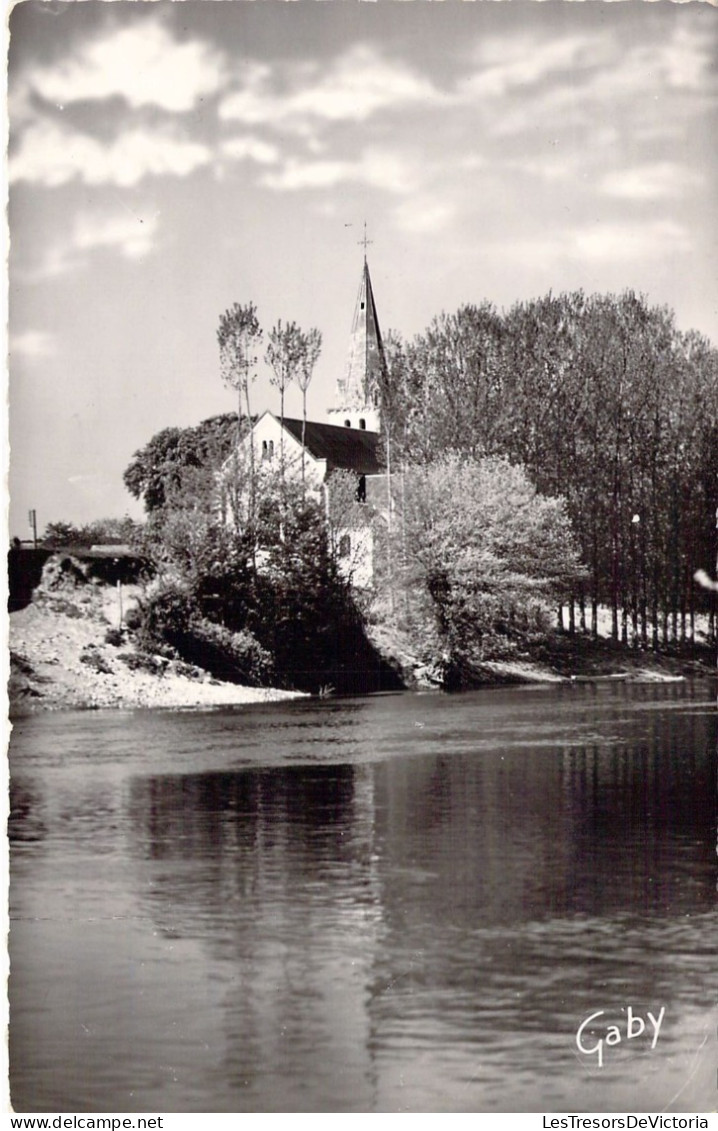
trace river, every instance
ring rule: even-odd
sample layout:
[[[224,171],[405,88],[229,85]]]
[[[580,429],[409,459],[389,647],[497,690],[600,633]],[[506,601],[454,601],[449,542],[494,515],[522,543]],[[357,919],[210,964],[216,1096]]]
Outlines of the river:
[[[487,690],[454,696],[409,694],[276,704],[217,711],[49,712],[17,720],[11,737],[10,1076],[13,1107],[18,1112],[559,1111],[705,1112],[716,1109],[718,990],[716,879],[716,716],[713,684],[593,684]],[[595,1013],[582,1038],[583,1052],[575,1041],[580,1024]]]

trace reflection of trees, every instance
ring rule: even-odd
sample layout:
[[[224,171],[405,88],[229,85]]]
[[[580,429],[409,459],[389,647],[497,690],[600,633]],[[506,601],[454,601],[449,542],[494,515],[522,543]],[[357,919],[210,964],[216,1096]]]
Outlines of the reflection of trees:
[[[306,767],[133,779],[130,804],[139,844],[138,868],[146,885],[143,897],[162,929],[175,935],[201,937],[208,945],[226,985],[223,1029],[225,1036],[224,1070],[230,1087],[237,1090],[239,1106],[257,1110],[279,1109],[311,1110],[324,1088],[327,1108],[334,1109],[330,1096],[340,1077],[342,1094],[356,1094],[358,1107],[366,1106],[367,1074],[365,988],[379,924],[379,909],[371,859],[372,799],[370,770],[348,766]]]
[[[603,722],[594,742],[556,741],[559,719],[547,725],[545,743],[539,730],[525,742],[526,730],[517,732],[517,743],[481,749],[461,757],[451,754],[380,764],[376,773],[377,853],[393,867],[384,878],[383,895],[387,914],[392,913],[391,877],[404,886],[415,870],[422,903],[430,904],[438,921],[448,916],[471,928],[557,914],[615,914],[631,908],[667,915],[712,904],[710,877],[687,890],[679,869],[666,867],[680,845],[688,870],[702,860],[711,866],[715,762],[712,715],[641,709],[641,694],[633,690],[611,703],[613,718]],[[401,907],[411,909],[413,901],[401,900]],[[576,719],[578,734],[587,731]]]
[[[380,765],[376,773],[376,837],[385,937],[373,969],[371,1013],[374,1045],[386,1053],[387,1033],[397,1048],[434,1018],[449,1050],[463,1041],[494,1052],[515,1033],[569,1033],[576,1017],[603,992],[608,1003],[685,1000],[704,992],[711,960],[706,950],[705,918],[714,908],[715,719],[711,715],[641,709],[641,694],[615,697],[615,743],[557,743],[534,733],[534,744],[481,749],[461,757],[449,754]],[[693,954],[695,979],[685,979],[685,954]],[[546,732],[556,734],[558,719]]]
[[[46,830],[42,815],[42,803],[40,793],[26,780],[13,776],[10,782],[9,795],[8,836],[10,844],[43,840],[46,835]]]
[[[590,688],[576,702],[582,708],[530,728],[498,727],[507,743],[460,740],[443,725],[422,752],[365,766],[312,766],[132,779],[130,800],[137,868],[146,884],[142,898],[164,931],[202,938],[218,962],[212,968],[226,981],[224,1070],[246,1109],[274,1094],[271,1080],[283,1080],[276,1103],[305,1108],[329,1104],[335,1077],[342,1106],[353,1093],[359,1108],[381,1100],[394,1063],[407,1067],[407,1049],[456,1049],[460,1060],[472,1047],[496,1057],[519,1032],[553,1033],[557,1044],[599,992],[610,1002],[684,1001],[692,991],[680,969],[685,952],[701,951],[701,920],[713,907],[714,720],[707,714],[655,709],[653,694],[615,689],[594,715]],[[696,986],[703,982],[702,958],[696,957]]]

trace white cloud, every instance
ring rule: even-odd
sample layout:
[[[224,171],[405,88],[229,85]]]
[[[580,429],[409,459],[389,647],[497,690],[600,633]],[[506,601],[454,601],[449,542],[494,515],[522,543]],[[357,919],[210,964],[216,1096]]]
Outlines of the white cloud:
[[[136,128],[123,132],[108,144],[86,134],[45,121],[29,127],[23,134],[16,153],[10,159],[10,182],[23,180],[54,187],[77,179],[89,185],[108,183],[127,187],[150,175],[184,176],[211,161],[211,152],[206,146],[176,136],[167,129]]]
[[[397,225],[401,230],[420,235],[436,232],[446,229],[451,223],[455,215],[455,207],[447,201],[441,201],[430,198],[414,198],[403,203],[395,210],[395,217]]]
[[[81,252],[102,248],[117,249],[125,258],[136,259],[144,257],[152,250],[159,220],[156,215],[144,217],[128,213],[120,215],[81,215],[76,218],[71,237],[71,246]]]
[[[667,161],[645,164],[630,168],[617,170],[604,176],[600,185],[602,191],[610,196],[628,200],[645,201],[677,196],[701,184],[703,179],[697,172],[671,162]]]
[[[245,135],[226,138],[221,144],[220,149],[222,155],[232,160],[249,160],[262,165],[270,165],[278,162],[280,155],[276,146],[252,135]]]
[[[127,260],[140,260],[154,250],[159,222],[157,214],[142,215],[127,210],[123,213],[90,211],[77,215],[68,233],[47,247],[40,263],[32,269],[16,272],[16,276],[26,282],[35,282],[50,279],[87,266],[91,253],[100,250],[106,250],[118,253]]]
[[[647,263],[689,253],[693,247],[689,231],[682,225],[669,219],[656,219],[632,223],[625,221],[597,222],[577,227],[546,232],[535,237],[508,239],[486,245],[486,252],[516,264],[541,263],[545,269],[555,271],[569,263],[587,266],[619,266],[622,270],[628,265],[642,267]]]
[[[365,122],[379,111],[436,101],[437,92],[430,82],[398,61],[388,59],[371,46],[360,44],[347,51],[327,67],[311,64],[282,72],[264,65],[254,65],[245,73],[242,86],[221,103],[219,113],[224,120],[239,120],[249,125],[263,124],[307,136],[318,123]]]
[[[516,89],[533,86],[558,73],[573,70],[589,56],[594,59],[598,53],[598,37],[566,36],[541,42],[532,37],[522,35],[512,38],[503,37],[484,41],[480,45],[477,58],[478,69],[460,84],[459,93],[466,99],[485,97],[499,99]]]
[[[337,160],[306,161],[293,158],[288,160],[280,171],[269,173],[262,178],[262,184],[266,187],[281,191],[293,191],[310,188],[331,188],[343,182],[358,179],[358,167],[350,162]]]
[[[355,160],[307,160],[295,158],[288,159],[280,170],[269,172],[263,178],[262,182],[265,186],[278,191],[294,191],[304,189],[324,189],[333,188],[340,184],[353,182],[399,194],[409,193],[415,188],[417,181],[417,172],[412,162],[397,153],[378,149],[368,149]]]
[[[539,130],[570,131],[576,143],[583,139],[587,151],[593,146],[586,133],[602,127],[609,135],[617,130],[625,137],[639,140],[650,129],[655,136],[683,133],[681,114],[689,103],[694,110],[708,105],[716,96],[716,79],[712,71],[716,34],[705,13],[685,13],[669,27],[663,22],[645,23],[645,34],[633,42],[611,25],[589,37],[566,36],[550,42],[535,42],[527,37],[498,39],[482,46],[478,62],[486,64],[460,83],[456,93],[482,110],[488,133],[495,137],[536,135]],[[524,98],[527,88],[531,88],[531,98]]]
[[[220,89],[225,77],[224,63],[218,53],[199,40],[180,42],[172,37],[160,23],[142,20],[129,27],[116,30],[84,44],[75,56],[53,65],[35,67],[23,75],[24,84],[45,99],[59,106],[82,100],[98,100],[120,95],[131,107],[154,106],[170,112],[190,111],[203,96],[210,96]]]
[[[631,223],[625,222],[598,224],[575,230],[566,236],[566,250],[570,255],[583,261],[611,263],[629,261],[643,261],[653,259],[664,259],[668,255],[691,251],[692,243],[687,229],[674,220],[659,220]]]
[[[10,358],[17,356],[32,360],[52,357],[56,351],[56,342],[54,336],[44,331],[36,330],[29,330],[9,336],[9,350]]]
[[[693,18],[687,19],[675,28],[674,36],[659,46],[657,53],[657,61],[662,70],[665,81],[671,88],[695,91],[704,89],[711,74],[715,53],[715,26],[710,25],[702,12],[690,13]],[[714,20],[714,16],[707,17]],[[715,90],[715,79],[713,85]]]

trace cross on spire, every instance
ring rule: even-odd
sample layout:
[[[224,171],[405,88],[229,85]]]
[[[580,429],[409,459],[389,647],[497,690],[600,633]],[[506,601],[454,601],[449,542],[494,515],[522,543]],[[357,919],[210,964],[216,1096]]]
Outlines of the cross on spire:
[[[366,254],[367,246],[371,245],[374,241],[367,239],[367,225],[365,220],[364,227],[363,238],[358,242],[360,246],[363,246],[364,252],[364,257],[366,261]]]

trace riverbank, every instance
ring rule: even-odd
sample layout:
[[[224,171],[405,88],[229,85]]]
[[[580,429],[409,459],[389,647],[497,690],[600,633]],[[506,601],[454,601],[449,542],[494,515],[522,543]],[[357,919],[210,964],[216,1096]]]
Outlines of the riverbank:
[[[651,682],[674,682],[690,678],[713,676],[716,671],[714,650],[705,644],[662,652],[613,643],[609,638],[556,630],[540,645],[535,646],[530,653],[518,654],[510,659],[486,661],[475,665],[463,674],[462,687],[474,687],[534,683],[563,683],[608,681]],[[386,626],[372,626],[370,633],[373,644],[402,676],[407,686],[419,689],[437,688],[442,685],[438,668],[417,659],[410,635]]]
[[[140,593],[139,586],[118,588],[85,580],[72,572],[61,575],[49,568],[27,607],[9,614],[9,641],[11,656],[9,691],[11,717],[40,710],[116,708],[194,708],[245,705],[302,697],[303,693],[243,686],[218,680],[197,666],[138,651],[124,620]],[[504,661],[486,662],[472,676],[472,686],[600,680],[671,681],[714,673],[713,657],[706,647],[697,655],[667,655],[622,647],[607,640],[557,632],[538,652]],[[414,658],[409,640],[386,628],[373,628],[371,643],[410,689],[441,688],[438,672]]]
[[[137,592],[128,586],[121,593],[112,587],[86,585],[72,589],[64,587],[56,592],[37,590],[30,604],[9,616],[9,642],[11,657],[9,692],[11,717],[39,710],[117,708],[190,708],[244,705],[301,697],[301,693],[268,688],[248,687],[216,680],[202,669],[158,656],[148,656],[137,651],[127,630],[119,631],[121,599],[125,610],[136,598]]]

